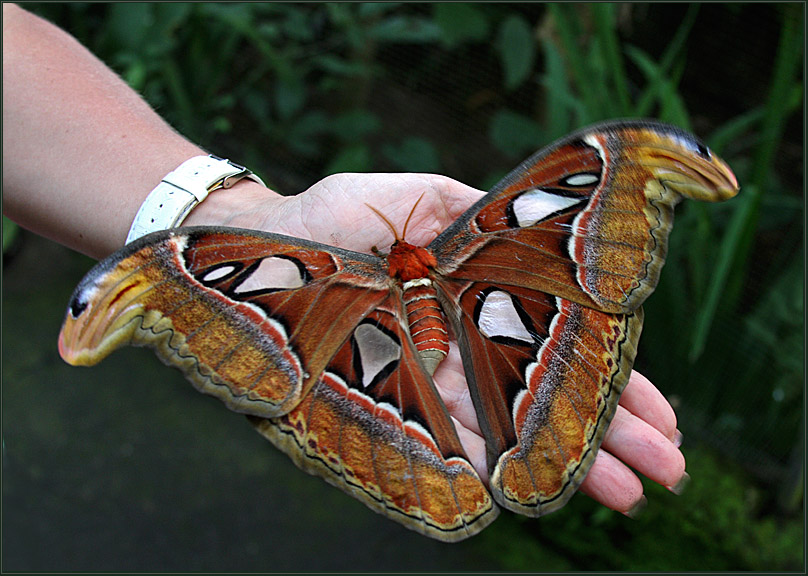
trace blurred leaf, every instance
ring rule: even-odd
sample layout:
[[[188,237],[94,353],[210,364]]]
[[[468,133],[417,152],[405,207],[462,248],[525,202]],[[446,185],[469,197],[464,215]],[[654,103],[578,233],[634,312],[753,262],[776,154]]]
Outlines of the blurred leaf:
[[[269,22],[265,21],[259,23],[256,28],[257,36],[268,42],[280,42],[282,33],[281,28],[276,22]]]
[[[534,151],[543,144],[544,134],[540,126],[533,119],[506,109],[496,111],[492,119],[490,129],[490,139],[497,148],[505,154],[511,157],[517,157],[524,156]]]
[[[144,45],[151,44],[154,39],[150,37],[150,30],[154,24],[153,5],[146,3],[136,3],[123,2],[111,4],[107,20],[107,37],[116,49],[122,49],[130,51],[139,51]]]
[[[302,109],[306,99],[306,94],[307,88],[301,77],[296,74],[289,74],[279,79],[275,86],[275,105],[281,120],[286,120]]]
[[[684,52],[688,35],[695,22],[699,9],[699,5],[694,3],[690,5],[673,38],[667,45],[658,65],[654,64],[655,72],[652,80],[643,90],[637,98],[635,109],[638,116],[646,116],[650,115],[654,102],[662,98],[659,92],[664,89],[664,80],[673,67],[674,63]],[[633,53],[638,57],[646,56],[641,50],[628,45],[625,50],[630,57]],[[650,61],[647,55],[646,59]]]
[[[357,109],[340,114],[332,119],[330,123],[330,129],[333,134],[343,142],[358,142],[373,133],[379,130],[381,124],[376,115],[369,111]]]
[[[319,68],[326,73],[341,77],[348,76],[365,76],[371,73],[372,69],[366,62],[346,59],[340,56],[333,54],[324,54],[319,56],[311,63],[315,66]]]
[[[475,42],[484,40],[489,34],[489,24],[485,14],[472,4],[447,2],[433,3],[433,16],[436,23],[441,29],[441,40],[447,47],[451,48],[466,42]]]
[[[226,26],[243,35],[248,36],[253,27],[252,9],[250,4],[246,3],[219,3],[201,3],[200,6],[206,16],[213,18],[218,21],[223,22]]]
[[[591,7],[593,18],[599,41],[609,73],[609,84],[617,95],[613,104],[616,111],[613,115],[620,116],[631,115],[631,103],[628,89],[629,85],[621,52],[619,46],[619,39],[617,33],[616,11],[619,5],[611,3],[593,3]]]
[[[363,2],[359,4],[359,9],[358,13],[360,17],[367,18],[376,17],[394,10],[400,6],[400,3],[396,2]]]
[[[247,39],[260,51],[264,59],[271,63],[278,68],[284,62],[280,62],[275,50],[268,40],[267,30],[261,26],[257,26],[253,17],[253,7],[258,4],[230,3],[200,3],[199,6],[204,16],[214,22],[224,25],[227,31],[226,37],[232,41],[240,37]]]
[[[283,23],[283,30],[289,39],[293,41],[304,42],[309,42],[313,39],[314,35],[308,13],[303,10],[289,10],[286,18]]]
[[[222,134],[229,133],[232,128],[230,121],[226,116],[218,115],[212,119],[211,124],[212,131],[216,134]]]
[[[735,210],[730,225],[726,231],[721,242],[718,258],[711,275],[711,280],[707,295],[699,313],[694,316],[695,320],[693,336],[689,358],[691,362],[695,362],[703,352],[707,335],[712,324],[714,315],[721,298],[722,290],[734,259],[734,255],[745,227],[752,217],[751,213],[758,210],[755,199],[758,194],[754,187],[744,189],[744,193],[735,198]]]
[[[440,162],[437,150],[433,144],[424,138],[414,137],[409,137],[397,144],[386,144],[382,149],[384,156],[400,169],[408,172],[431,173],[438,173],[440,169]]]
[[[245,107],[249,114],[259,126],[269,125],[271,113],[270,111],[271,101],[266,95],[253,91],[248,91],[241,100],[241,104]]]
[[[740,288],[731,291],[737,295],[728,299],[726,286],[734,284],[739,287],[748,265],[748,256],[758,224],[760,199],[773,163],[774,156],[781,140],[786,118],[794,111],[784,107],[783,103],[790,100],[793,84],[803,61],[803,52],[794,48],[804,44],[804,33],[793,18],[800,8],[790,5],[782,12],[782,29],[767,100],[766,112],[762,124],[762,135],[754,157],[755,161],[750,181],[738,202],[738,208],[721,246],[721,257],[714,275],[711,279],[710,291],[699,312],[700,321],[694,334],[690,356],[691,362],[700,357],[703,352],[708,333],[719,305],[723,303],[726,307],[734,307],[734,302],[725,302],[736,298]]]
[[[145,85],[148,75],[148,71],[143,60],[138,59],[131,62],[124,70],[122,74],[122,77],[127,84],[136,91],[141,92]]]
[[[179,129],[184,132],[194,135],[194,131],[197,125],[195,121],[196,110],[193,100],[188,91],[179,65],[177,61],[170,58],[163,59],[162,73],[168,90],[180,119],[180,124]]]
[[[325,175],[348,172],[365,172],[369,171],[372,163],[370,151],[367,145],[363,144],[356,144],[343,149],[329,162],[325,169]]]
[[[572,128],[572,113],[579,117],[583,115],[582,110],[583,103],[575,97],[570,88],[564,63],[555,45],[545,38],[542,42],[545,58],[545,72],[541,81],[546,90],[547,98],[546,107],[544,115],[548,133],[548,139],[558,138],[570,132]]]
[[[351,50],[358,52],[366,51],[370,46],[367,41],[368,39],[363,21],[357,17],[356,8],[357,4],[332,2],[322,4],[325,8],[331,25],[342,34]],[[369,18],[371,22],[375,19]]]
[[[572,80],[571,84],[576,90],[576,94],[582,100],[581,117],[577,120],[582,124],[587,124],[604,117],[600,109],[598,90],[594,89],[591,80],[593,74],[587,57],[587,53],[581,43],[582,34],[578,22],[578,18],[574,11],[575,7],[571,4],[549,3],[548,9],[552,17],[552,22],[560,39],[559,53],[563,55],[569,75]]]
[[[441,28],[430,19],[403,15],[389,17],[374,24],[368,29],[368,37],[379,42],[394,43],[426,43],[438,41],[441,36]]]
[[[504,83],[506,90],[513,90],[526,80],[532,70],[535,57],[536,45],[530,25],[524,17],[517,15],[511,15],[504,20],[498,29],[497,46],[503,68],[505,79]]]
[[[187,22],[195,3],[179,2],[154,3],[155,28],[162,34],[170,34],[177,28]]]
[[[599,37],[592,37],[585,60],[588,67],[588,75],[586,87],[578,86],[579,91],[591,92],[590,103],[594,107],[586,111],[587,117],[593,121],[621,116],[618,99],[612,82],[609,75],[609,67]]]
[[[658,64],[643,51],[635,47],[629,46],[625,49],[630,58],[644,74],[648,82],[647,94],[654,96],[648,98],[647,103],[648,108],[636,111],[639,116],[647,116],[651,114],[651,107],[656,99],[660,108],[657,116],[661,120],[672,123],[688,131],[692,130],[689,115],[682,99],[673,83],[665,74],[662,66]]]
[[[789,372],[795,385],[794,392],[802,388],[802,376],[805,355],[799,352],[803,345],[802,327],[804,320],[804,304],[803,299],[804,281],[804,263],[801,256],[797,254],[791,260],[770,283],[770,289],[752,312],[744,319],[750,330],[750,334],[763,345],[773,349],[771,356],[782,369],[773,371],[781,375],[785,372]],[[790,343],[791,353],[788,353]]]
[[[727,149],[729,142],[733,141],[739,138],[746,132],[750,130],[762,120],[765,111],[761,106],[748,111],[732,119],[725,124],[716,129],[711,136],[706,142],[710,148],[718,154],[722,154]]]
[[[330,123],[330,119],[322,110],[314,110],[305,113],[293,123],[289,130],[286,141],[292,150],[305,156],[313,156],[320,152],[320,139],[324,133],[329,130]]]
[[[682,54],[686,48],[688,37],[692,28],[695,23],[700,7],[699,3],[693,3],[688,6],[688,9],[684,17],[681,21],[673,38],[667,44],[664,52],[659,61],[661,70],[666,72],[672,69],[675,60]]]

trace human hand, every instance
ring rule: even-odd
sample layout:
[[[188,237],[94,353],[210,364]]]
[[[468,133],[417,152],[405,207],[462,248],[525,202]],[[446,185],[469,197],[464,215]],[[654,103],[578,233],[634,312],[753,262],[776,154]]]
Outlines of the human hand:
[[[425,246],[485,193],[444,176],[412,173],[386,174],[344,173],[326,177],[298,195],[281,196],[249,180],[243,180],[231,191],[216,191],[190,213],[183,225],[221,225],[260,230],[304,238],[354,251],[370,253],[375,245],[384,252],[394,240],[391,230],[367,205],[372,206],[397,226],[399,233],[403,233],[404,224],[422,193],[423,198],[407,229],[407,241],[415,245]]]
[[[251,183],[248,198],[239,193],[239,207],[225,207],[238,196],[219,191],[193,211],[186,224],[222,224],[281,233],[367,253],[376,245],[383,251],[394,241],[392,230],[366,206],[371,205],[393,223],[400,235],[416,201],[423,197],[408,226],[406,240],[415,245],[425,246],[484,194],[445,176],[403,173],[399,174],[339,174],[327,177],[299,195],[286,197],[278,196]],[[642,508],[645,501],[641,482],[631,468],[677,493],[687,479],[684,457],[679,449],[680,438],[673,409],[651,382],[637,372],[633,372],[595,461],[580,489],[601,504],[630,516]],[[454,421],[470,461],[485,482],[488,478],[485,445],[470,396],[457,344],[453,341],[448,355],[434,374],[435,384]],[[207,215],[200,209],[216,195],[222,203]]]

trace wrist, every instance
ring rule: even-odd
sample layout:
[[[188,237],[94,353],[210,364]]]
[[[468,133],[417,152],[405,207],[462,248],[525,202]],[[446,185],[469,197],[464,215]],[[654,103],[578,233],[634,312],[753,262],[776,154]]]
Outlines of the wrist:
[[[238,182],[228,189],[221,189],[210,193],[206,199],[195,207],[184,220],[181,226],[195,226],[199,225],[236,227],[237,228],[260,229],[265,228],[268,216],[274,212],[273,206],[277,206],[285,200],[283,196],[252,180],[244,179]]]

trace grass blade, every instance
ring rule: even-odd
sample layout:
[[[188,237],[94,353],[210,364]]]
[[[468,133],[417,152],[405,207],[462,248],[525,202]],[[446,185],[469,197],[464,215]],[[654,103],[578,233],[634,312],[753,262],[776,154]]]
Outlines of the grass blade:
[[[603,49],[610,78],[616,93],[616,99],[619,110],[617,115],[626,116],[631,114],[631,101],[628,88],[629,84],[626,74],[624,61],[619,48],[619,41],[616,31],[616,5],[609,3],[596,3],[591,6],[595,29]]]
[[[579,48],[578,40],[580,32],[575,24],[575,17],[568,17],[569,5],[550,3],[548,7],[560,36],[564,54],[569,62],[567,68],[571,71],[574,82],[578,89],[577,91],[584,103],[584,109],[586,116],[580,119],[582,124],[593,122],[601,117],[597,96],[597,91],[592,89],[589,81],[592,75],[584,50]]]

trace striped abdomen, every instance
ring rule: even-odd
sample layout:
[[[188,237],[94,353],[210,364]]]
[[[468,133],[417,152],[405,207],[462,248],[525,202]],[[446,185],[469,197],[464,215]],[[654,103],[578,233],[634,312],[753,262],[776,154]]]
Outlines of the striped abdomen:
[[[449,349],[447,325],[438,301],[436,291],[430,279],[426,278],[421,278],[403,283],[403,297],[412,339],[424,365],[430,374],[434,373],[438,365],[446,356]]]

